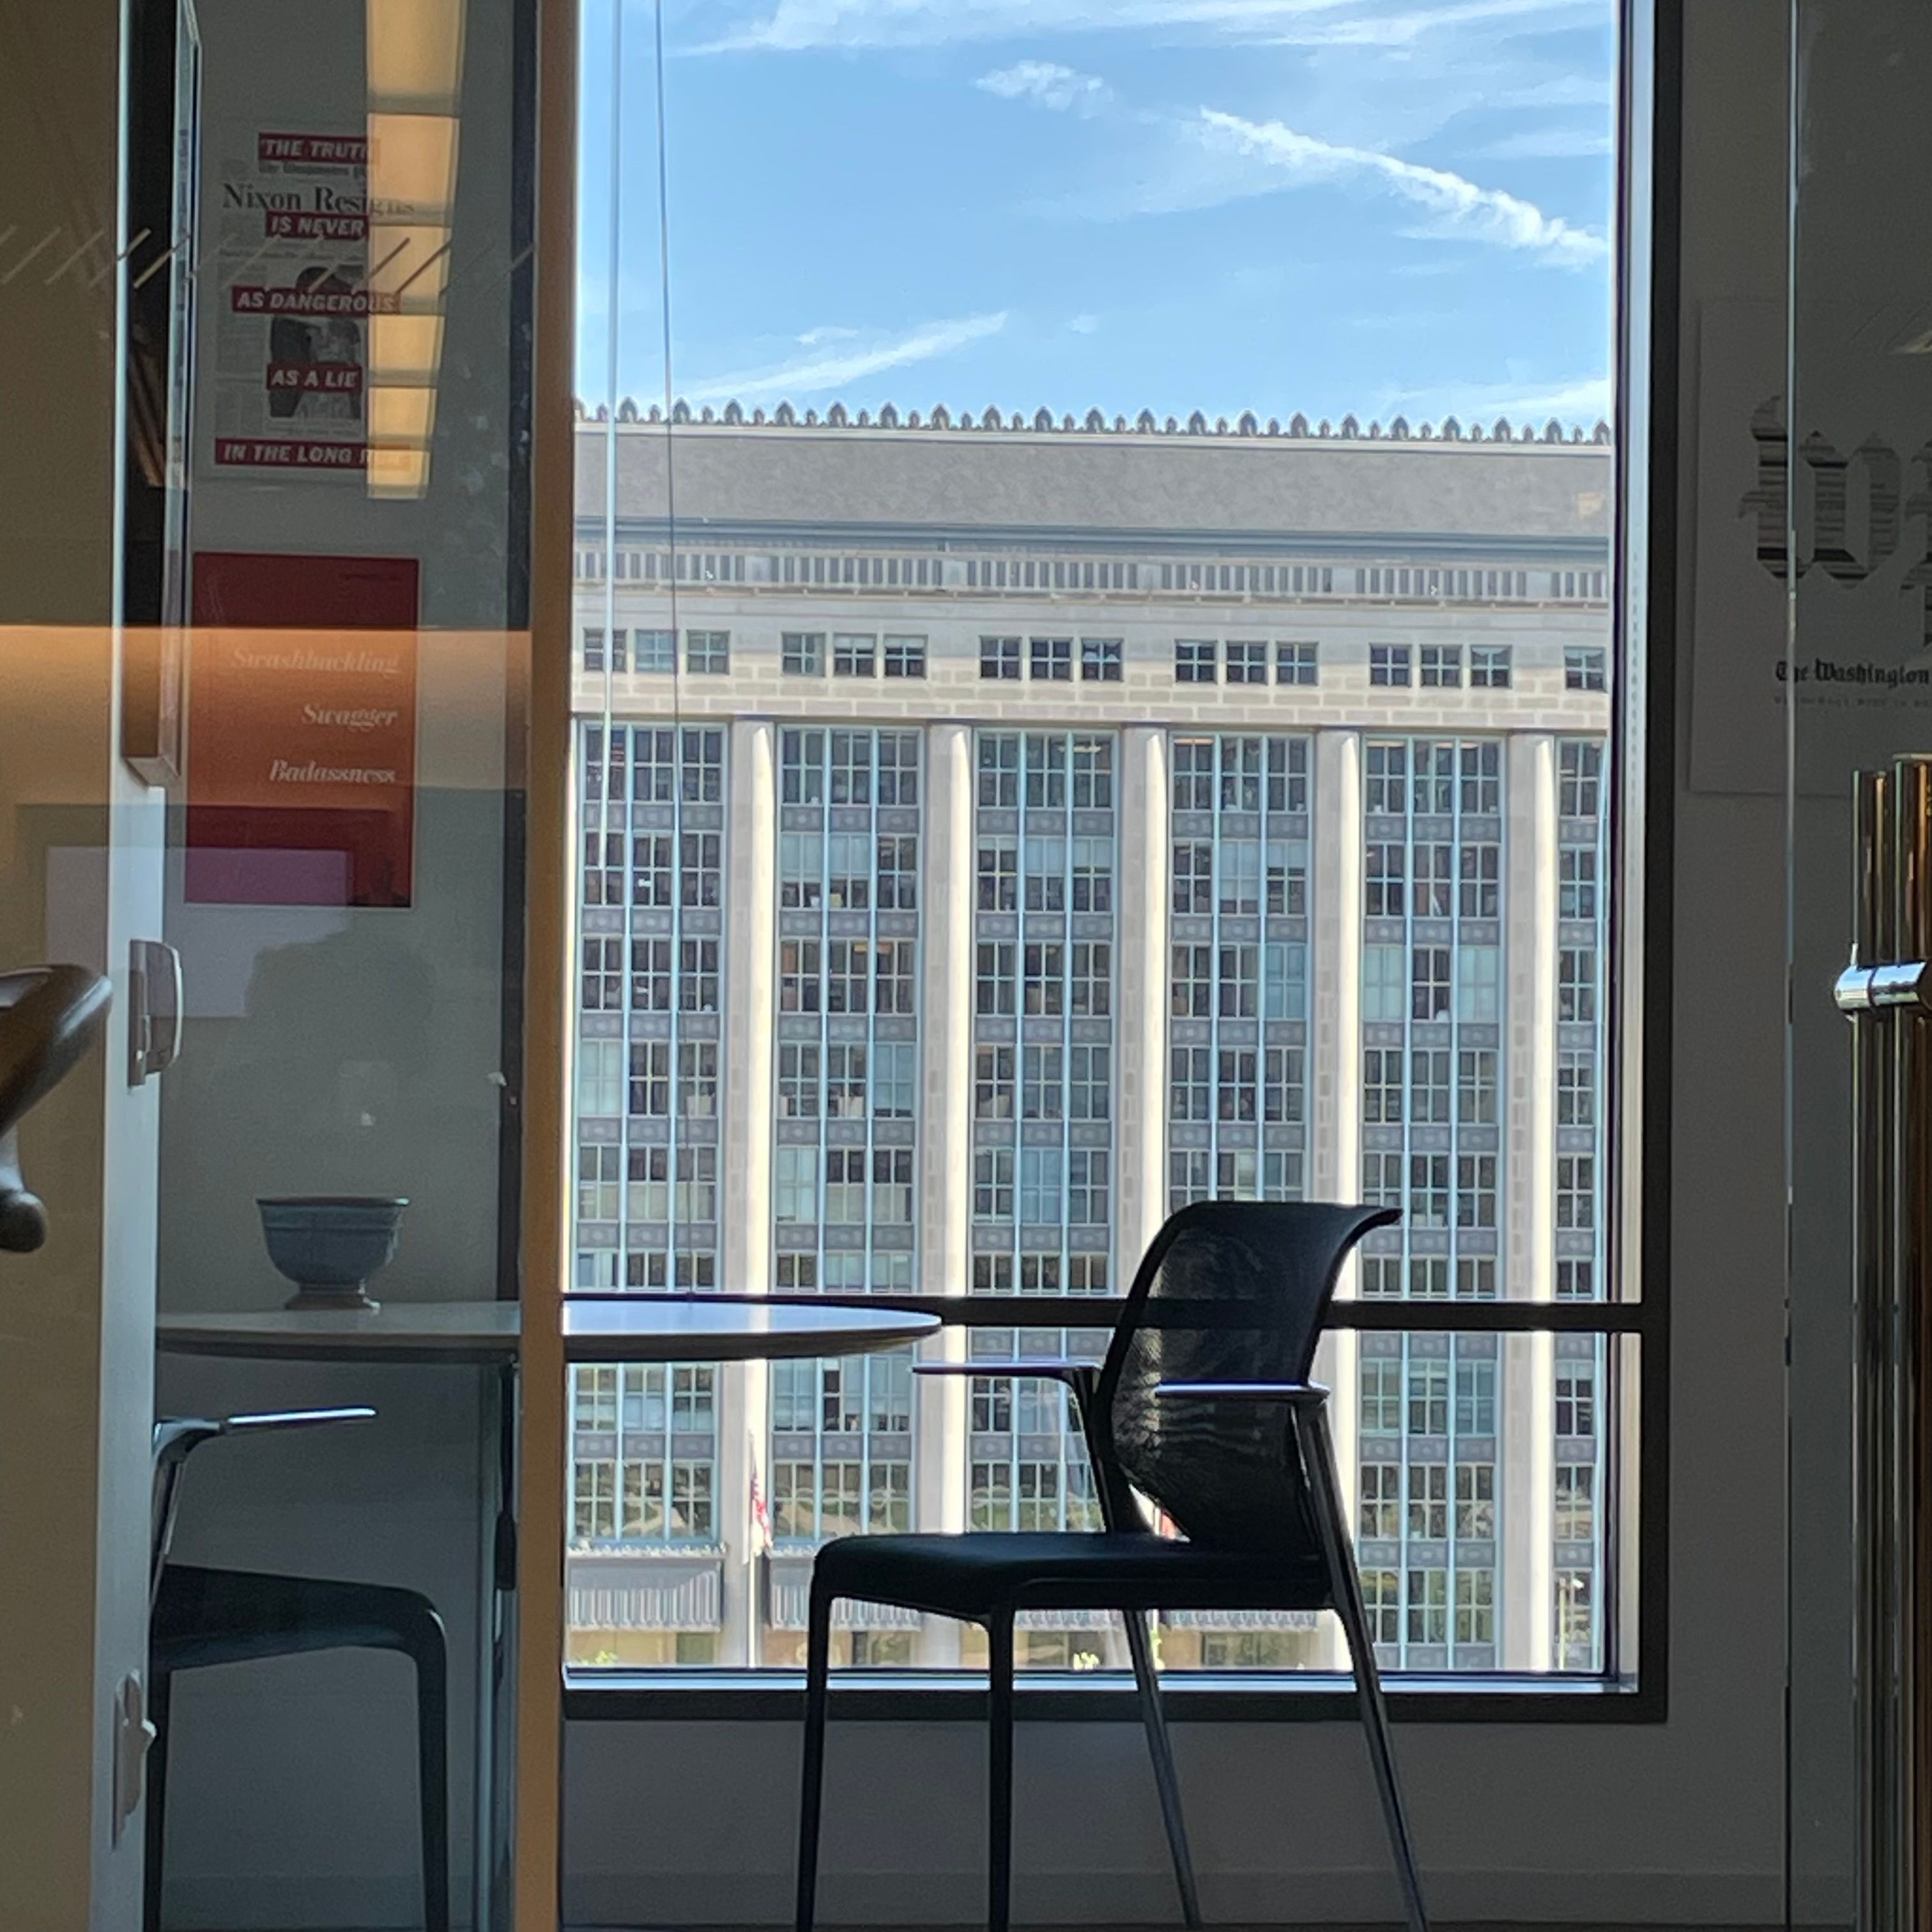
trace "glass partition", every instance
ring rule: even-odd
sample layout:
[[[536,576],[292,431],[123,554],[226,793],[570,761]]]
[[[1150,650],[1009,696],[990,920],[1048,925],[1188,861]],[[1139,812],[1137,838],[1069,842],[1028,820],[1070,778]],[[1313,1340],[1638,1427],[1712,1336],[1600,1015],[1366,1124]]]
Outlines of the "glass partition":
[[[1850,13],[1804,3],[1793,14],[1793,197],[1788,340],[1767,317],[1744,344],[1750,376],[1728,379],[1724,418],[1743,527],[1755,533],[1756,563],[1735,562],[1751,623],[1728,628],[1754,655],[1734,668],[1751,787],[1782,790],[1789,817],[1791,939],[1790,1402],[1791,1911],[1796,1918],[1890,1928],[1922,1918],[1927,1902],[1922,1741],[1927,1714],[1921,1531],[1924,1496],[1923,1341],[1928,1288],[1914,1147],[1926,1100],[1914,1007],[1870,1004],[1846,969],[1924,958],[1926,938],[1916,897],[1925,874],[1915,765],[1932,747],[1924,526],[1932,416],[1917,261],[1928,230],[1923,190],[1932,172],[1922,104],[1932,65],[1932,32],[1918,10],[1883,4]]]
[[[242,1431],[197,1448],[187,1465],[155,1610],[154,1691],[165,1720],[165,1822],[150,1834],[161,1925],[507,1923],[516,1340],[521,1129],[531,506],[535,10],[517,0],[203,0],[136,6],[133,192],[160,224],[130,239],[129,298],[138,317],[130,410],[152,434],[130,518],[130,610],[158,635],[172,730],[144,775],[168,790],[164,938],[180,961],[179,1055],[160,1078],[158,1407],[164,1418],[366,1407],[374,1418],[292,1434]]]

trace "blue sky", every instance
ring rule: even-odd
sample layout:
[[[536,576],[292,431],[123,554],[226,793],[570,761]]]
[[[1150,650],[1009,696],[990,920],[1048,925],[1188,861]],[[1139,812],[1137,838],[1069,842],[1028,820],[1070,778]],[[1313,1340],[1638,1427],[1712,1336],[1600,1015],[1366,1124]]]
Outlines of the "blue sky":
[[[673,391],[695,404],[908,409],[1074,413],[1340,417],[1593,421],[1609,410],[1613,10],[1609,0],[664,0]],[[587,0],[584,17],[579,358],[580,393],[661,401],[664,389],[653,20],[651,0]]]

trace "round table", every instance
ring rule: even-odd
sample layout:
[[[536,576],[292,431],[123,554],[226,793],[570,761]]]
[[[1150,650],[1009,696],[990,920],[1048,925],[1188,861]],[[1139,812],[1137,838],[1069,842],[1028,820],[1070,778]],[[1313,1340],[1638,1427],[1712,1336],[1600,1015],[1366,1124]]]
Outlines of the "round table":
[[[516,1371],[521,1334],[520,1306],[512,1302],[386,1302],[376,1310],[279,1309],[251,1312],[162,1314],[157,1320],[157,1348],[175,1354],[287,1361],[471,1365],[488,1369],[497,1445],[482,1455],[479,1630],[489,1634],[478,1644],[477,1802],[474,1838],[476,1898],[495,1899],[502,1788],[495,1742],[509,1649],[508,1597],[514,1585],[514,1468],[516,1404],[506,1385]],[[891,1309],[848,1308],[712,1296],[567,1298],[562,1313],[565,1358],[573,1364],[736,1360],[853,1354],[914,1342],[938,1331],[937,1317]]]
[[[562,1313],[566,1359],[573,1364],[765,1359],[870,1352],[920,1340],[938,1330],[937,1317],[890,1309],[866,1309],[695,1296],[570,1298]],[[376,1310],[280,1309],[248,1312],[162,1314],[157,1321],[157,1346],[165,1353],[271,1360],[494,1364],[514,1361],[520,1340],[520,1306],[513,1302],[388,1302]]]

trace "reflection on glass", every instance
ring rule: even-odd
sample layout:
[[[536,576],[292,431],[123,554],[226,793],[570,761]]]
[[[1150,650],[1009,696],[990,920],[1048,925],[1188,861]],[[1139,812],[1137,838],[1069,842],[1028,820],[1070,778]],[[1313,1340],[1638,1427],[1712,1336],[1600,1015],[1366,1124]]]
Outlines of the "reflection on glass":
[[[826,10],[743,5],[652,31],[605,3],[587,8],[576,655],[580,843],[577,1286],[961,1296],[1119,1294],[1167,1214],[1209,1196],[1388,1201],[1404,1219],[1366,1242],[1344,1293],[1444,1304],[1606,1300],[1610,895],[1609,11],[1559,32],[1424,23],[1435,89],[1426,101],[1361,0],[1315,56],[1296,9],[1162,32],[1054,8],[910,10],[856,1]],[[579,1420],[573,1596],[580,1659],[796,1663],[811,1550],[830,1535],[902,1528],[1080,1528],[1093,1516],[1084,1462],[1058,1388],[911,1382],[888,1358],[717,1370],[713,1420],[680,1440],[711,1508],[625,1510],[625,1438]],[[1431,1672],[1600,1669],[1607,1430],[1597,1336],[1340,1333],[1327,1345],[1370,1600],[1388,1664]],[[1196,1615],[1162,1627],[1168,1667],[1254,1671],[1332,1664],[1334,1636],[1309,1618]],[[972,1634],[848,1605],[841,1660],[912,1667],[973,1662]],[[1105,1328],[950,1328],[933,1347],[954,1360],[1104,1348]],[[1060,1669],[1120,1665],[1119,1632],[1041,1620],[1022,1653]],[[1256,408],[1202,410],[1238,388]]]

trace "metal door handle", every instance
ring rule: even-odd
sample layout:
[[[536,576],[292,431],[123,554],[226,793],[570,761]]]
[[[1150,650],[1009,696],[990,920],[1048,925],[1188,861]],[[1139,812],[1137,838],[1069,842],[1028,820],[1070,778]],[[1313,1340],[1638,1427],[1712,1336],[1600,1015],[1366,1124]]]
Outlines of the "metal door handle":
[[[182,1000],[182,965],[176,950],[161,941],[137,939],[130,942],[129,971],[128,1084],[136,1088],[172,1064],[179,1051]]]

